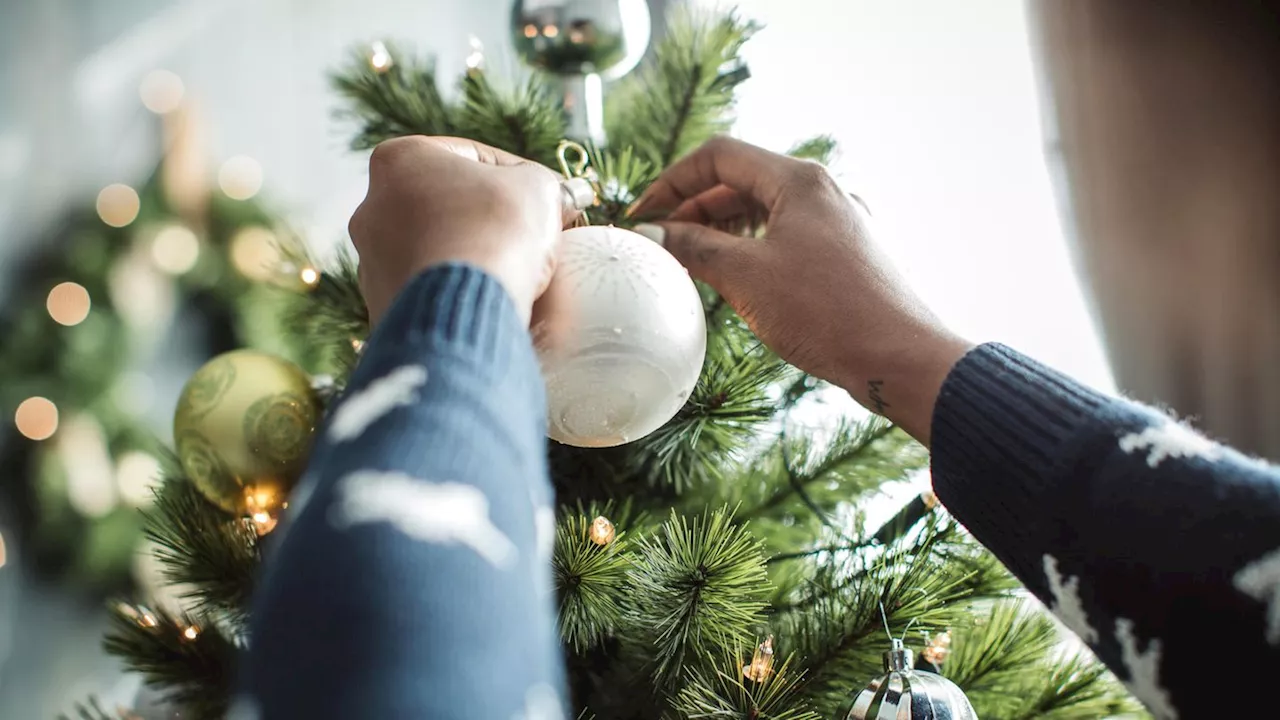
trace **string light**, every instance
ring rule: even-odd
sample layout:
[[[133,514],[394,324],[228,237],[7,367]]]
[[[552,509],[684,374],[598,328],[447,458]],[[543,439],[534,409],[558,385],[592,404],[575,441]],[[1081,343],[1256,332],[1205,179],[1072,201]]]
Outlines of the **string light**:
[[[230,242],[230,254],[232,262],[237,271],[250,280],[265,281],[274,276],[281,262],[281,256],[277,246],[276,236],[269,229],[259,226],[251,226],[238,231]]]
[[[239,155],[228,159],[221,167],[218,174],[218,180],[219,186],[225,195],[234,200],[247,200],[255,196],[259,191],[263,183],[263,173],[261,165],[253,158],[243,155]]]
[[[921,657],[926,661],[935,666],[941,666],[947,659],[950,653],[951,635],[948,630],[937,635],[930,639],[927,645],[921,652]]]
[[[198,261],[200,249],[199,240],[193,231],[181,224],[172,224],[164,227],[157,232],[151,244],[151,256],[158,268],[172,275],[182,275],[190,271]]]
[[[134,507],[143,507],[152,500],[152,488],[156,486],[162,471],[161,463],[153,456],[145,452],[135,450],[124,453],[117,461],[115,473],[117,487],[122,500]]]
[[[612,522],[603,516],[598,516],[593,521],[589,533],[589,539],[594,543],[600,546],[606,545],[610,543],[615,539],[616,531]]]
[[[369,57],[369,63],[371,68],[379,74],[384,73],[394,65],[394,60],[387,47],[382,41],[375,41],[371,46],[371,51]]]
[[[159,69],[149,72],[143,79],[139,88],[139,92],[143,105],[152,112],[158,114],[167,114],[179,108],[185,92],[184,84],[179,76],[168,70]]]
[[[465,59],[465,64],[469,70],[478,70],[483,69],[485,58],[483,50],[483,44],[475,35],[471,35],[469,39],[470,52]]]
[[[926,489],[919,495],[927,510],[933,510],[939,503],[937,496],[931,489]]]
[[[553,25],[546,25],[543,29],[543,35],[548,38],[556,38],[559,34],[559,30],[557,26]]]
[[[4,567],[7,561],[7,558],[5,542],[2,533],[0,533],[0,568]]]
[[[764,682],[773,672],[774,651],[773,646],[773,636],[769,635],[756,649],[749,664],[742,667],[744,677],[754,682]]]
[[[136,191],[128,185],[116,183],[105,187],[99,192],[96,202],[96,211],[101,220],[107,225],[119,228],[127,226],[135,220],[140,209],[140,200]]]
[[[197,639],[200,633],[200,628],[195,625],[190,625],[181,631],[182,637],[189,641],[193,641]]]
[[[15,424],[19,432],[26,438],[37,441],[43,441],[53,436],[58,429],[59,421],[59,414],[56,405],[46,398],[37,396],[26,399],[17,408],[15,414]]]
[[[306,266],[301,269],[299,276],[304,285],[310,288],[315,286],[319,283],[321,275],[319,271],[315,268],[310,266]]]
[[[141,627],[153,628],[158,626],[158,622],[154,616],[145,608],[135,607],[127,603],[121,602],[116,605],[118,612],[132,620]]]
[[[89,414],[77,414],[68,418],[59,432],[55,447],[65,475],[67,503],[77,512],[87,518],[103,518],[118,506],[119,499],[114,478],[114,468],[105,432],[100,422]]]
[[[260,537],[269,533],[277,526],[279,512],[287,507],[287,503],[277,504],[277,493],[270,487],[262,485],[246,488],[244,502],[248,517],[256,534]]]
[[[365,346],[365,342],[358,339],[352,339],[351,344],[354,351],[358,354],[363,353]]]
[[[91,300],[88,292],[82,285],[72,282],[63,282],[52,288],[47,297],[46,305],[48,313],[55,322],[68,327],[78,325],[86,319],[91,307]]]
[[[538,35],[538,29],[536,25],[532,24],[526,24],[523,29],[523,33],[526,38],[532,39]]]

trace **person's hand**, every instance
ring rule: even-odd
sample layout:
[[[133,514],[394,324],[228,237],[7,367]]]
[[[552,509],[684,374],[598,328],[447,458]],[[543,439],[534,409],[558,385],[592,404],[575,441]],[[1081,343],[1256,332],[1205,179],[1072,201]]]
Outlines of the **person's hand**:
[[[914,294],[877,249],[862,211],[819,164],[778,155],[734,139],[716,138],[672,166],[643,194],[631,211],[633,217],[660,217],[666,212],[666,221],[636,227],[637,231],[659,240],[694,276],[715,288],[768,346],[793,365],[843,387],[864,406],[895,421],[916,438],[927,445],[934,402],[946,374],[971,345],[947,331]],[[747,238],[717,230],[754,217],[767,218],[764,239]]]
[[[375,148],[370,159],[369,191],[349,222],[349,233],[360,257],[360,287],[375,327],[402,288],[425,269],[447,262],[467,262],[493,275],[506,289],[527,325],[533,303],[545,289],[555,269],[555,243],[568,217],[562,207],[562,192],[556,175],[546,168],[485,145],[458,138],[411,136],[385,141]]]

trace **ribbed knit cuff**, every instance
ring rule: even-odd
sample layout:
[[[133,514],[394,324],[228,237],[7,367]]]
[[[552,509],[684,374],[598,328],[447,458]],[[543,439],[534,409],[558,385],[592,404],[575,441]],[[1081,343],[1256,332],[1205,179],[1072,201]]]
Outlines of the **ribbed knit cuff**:
[[[932,469],[935,492],[949,511],[985,543],[998,540],[1001,545],[1033,540],[1028,518],[1046,516],[1046,500],[1062,479],[1060,458],[1072,456],[1064,447],[1074,442],[1112,399],[1002,345],[993,343],[976,347],[957,363],[943,384],[935,406],[932,423]]]
[[[504,367],[515,352],[524,355],[531,353],[531,341],[506,290],[496,279],[473,265],[450,263],[431,268],[421,274],[402,290],[376,330],[372,341],[413,344],[466,356],[494,367]]]

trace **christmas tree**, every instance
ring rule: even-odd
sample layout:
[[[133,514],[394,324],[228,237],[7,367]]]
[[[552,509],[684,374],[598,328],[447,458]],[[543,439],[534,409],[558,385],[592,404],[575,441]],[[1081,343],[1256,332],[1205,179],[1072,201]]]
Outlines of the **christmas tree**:
[[[1135,712],[1137,707],[1086,651],[1065,650],[1053,621],[1022,592],[1008,573],[945,514],[926,490],[882,522],[871,523],[868,510],[886,487],[919,478],[928,454],[905,435],[878,418],[833,420],[817,430],[794,419],[829,389],[770,354],[716,294],[701,286],[708,335],[705,363],[695,388],[673,419],[652,434],[615,447],[589,449],[547,442],[558,506],[553,564],[573,715],[585,718],[845,718],[860,690],[885,672],[881,661],[893,638],[919,651],[921,668],[942,673],[963,690],[981,718],[1095,718]],[[258,354],[223,356],[196,375],[179,409],[178,455],[171,458],[147,525],[171,581],[187,588],[187,608],[174,613],[143,603],[120,603],[106,646],[192,718],[221,718],[230,702],[237,656],[253,644],[244,634],[253,580],[306,450],[298,429],[312,429],[356,362],[368,328],[353,263],[345,258],[321,268],[292,245],[288,267],[304,273],[284,326],[312,351],[305,360],[311,379],[289,363]],[[590,63],[606,67],[621,50],[612,37],[583,35],[584,26],[548,27],[516,21],[518,45],[548,69],[513,87],[491,77],[476,54],[454,97],[439,87],[432,64],[380,43],[359,50],[333,77],[360,150],[401,134],[451,135],[469,138],[560,169],[557,148],[574,133],[555,70]],[[663,168],[714,135],[730,130],[736,88],[750,77],[739,53],[757,26],[732,14],[676,14],[645,65],[609,89],[604,116],[605,142],[587,144],[600,204],[590,210],[590,223],[629,227],[626,209]],[[191,410],[206,387],[234,382],[246,437],[206,437]],[[822,137],[798,143],[791,153],[820,162],[830,160],[836,144]],[[282,393],[294,398],[288,407],[261,403]],[[231,446],[257,448],[248,457]]]

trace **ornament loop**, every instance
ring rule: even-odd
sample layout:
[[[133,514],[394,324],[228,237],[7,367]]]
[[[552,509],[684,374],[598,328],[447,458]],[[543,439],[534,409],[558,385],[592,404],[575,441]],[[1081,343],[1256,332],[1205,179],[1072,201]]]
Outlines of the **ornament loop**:
[[[567,139],[561,141],[557,148],[557,158],[565,178],[570,179],[585,176],[589,162],[589,154],[586,148],[580,144]]]

